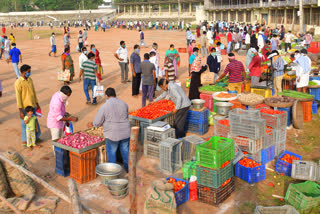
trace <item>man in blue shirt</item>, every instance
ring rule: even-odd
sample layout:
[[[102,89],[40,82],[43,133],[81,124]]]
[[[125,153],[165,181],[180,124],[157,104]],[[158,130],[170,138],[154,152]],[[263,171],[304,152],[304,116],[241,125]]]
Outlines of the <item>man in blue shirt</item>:
[[[140,37],[140,42],[139,46],[141,47],[143,45],[147,48],[148,47],[145,42],[144,39],[144,33],[140,30],[139,29]]]
[[[141,62],[140,53],[140,47],[139,45],[135,45],[134,47],[134,51],[131,55],[130,58],[130,62],[132,73],[132,96],[138,96],[141,82],[141,70],[140,66]]]
[[[15,72],[16,72],[17,80],[20,76],[19,69],[18,65],[20,60],[21,64],[22,62],[22,56],[20,51],[17,47],[16,49],[16,44],[14,43],[12,43],[12,48],[9,53],[9,56],[8,63],[11,59]]]

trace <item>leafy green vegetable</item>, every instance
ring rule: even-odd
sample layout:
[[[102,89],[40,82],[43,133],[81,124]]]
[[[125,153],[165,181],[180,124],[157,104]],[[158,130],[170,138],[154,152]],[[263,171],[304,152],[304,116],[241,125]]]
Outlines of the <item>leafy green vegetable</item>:
[[[309,81],[309,85],[312,86],[319,85],[317,83],[313,81]]]
[[[314,98],[314,96],[309,94],[304,93],[290,90],[285,90],[277,94],[281,95],[294,98]]]
[[[216,85],[206,85],[202,87],[201,86],[200,90],[209,91],[217,92],[220,91],[225,91],[227,90],[223,87]]]

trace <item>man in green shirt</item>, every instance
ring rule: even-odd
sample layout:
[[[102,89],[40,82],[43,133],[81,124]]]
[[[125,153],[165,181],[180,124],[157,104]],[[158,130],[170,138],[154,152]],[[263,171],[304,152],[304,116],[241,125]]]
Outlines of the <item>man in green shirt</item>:
[[[91,104],[91,102],[88,90],[90,85],[92,89],[92,97],[94,93],[94,86],[96,85],[96,81],[97,79],[99,83],[100,81],[98,77],[97,66],[97,65],[94,60],[95,58],[95,54],[93,53],[89,53],[88,56],[88,60],[84,62],[83,63],[80,68],[79,82],[81,82],[81,76],[84,75],[84,91],[86,96],[87,102],[85,103],[90,104]],[[93,97],[93,101],[92,104],[95,105],[97,104],[96,100],[97,99]]]

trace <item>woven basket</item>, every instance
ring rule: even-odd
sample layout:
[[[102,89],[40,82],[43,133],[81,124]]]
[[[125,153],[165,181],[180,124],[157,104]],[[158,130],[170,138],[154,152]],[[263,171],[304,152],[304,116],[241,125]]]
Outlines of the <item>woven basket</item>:
[[[294,128],[298,129],[302,129],[304,120],[303,117],[303,110],[301,102],[300,103],[297,99],[294,103],[292,110],[293,120],[293,124]]]
[[[278,103],[274,103],[268,102],[268,99],[265,99],[264,102],[266,105],[273,107],[284,108],[290,107],[295,103],[293,102],[288,102]]]
[[[216,92],[212,91],[207,91],[199,89],[199,92],[202,93],[211,95]]]
[[[320,85],[308,85],[308,88],[320,88]]]
[[[241,100],[241,96],[238,96],[238,100],[241,104],[245,105],[252,106],[260,104],[264,103],[263,102],[264,98],[260,100],[256,100],[252,102],[248,102],[243,100]]]
[[[292,98],[298,101],[303,102],[313,101],[314,97],[312,98],[299,98],[289,97]],[[285,97],[287,96],[282,96]]]

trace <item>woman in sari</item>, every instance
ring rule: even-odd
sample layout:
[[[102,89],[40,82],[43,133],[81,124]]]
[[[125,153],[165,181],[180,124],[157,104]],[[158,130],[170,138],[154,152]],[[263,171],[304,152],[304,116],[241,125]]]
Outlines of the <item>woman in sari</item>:
[[[65,50],[61,57],[62,63],[62,69],[63,71],[68,70],[70,71],[70,81],[65,81],[65,84],[69,84],[70,82],[71,81],[72,81],[75,74],[74,73],[74,66],[73,61],[70,54],[70,48],[65,48]]]
[[[102,78],[103,70],[101,65],[101,61],[99,53],[100,52],[96,49],[94,44],[91,44],[91,52],[95,54],[95,63],[97,64],[98,68],[98,79],[101,80]]]
[[[268,61],[267,57],[267,53],[271,53],[272,52],[271,43],[269,40],[267,40],[264,47],[262,49],[262,53],[264,57],[263,62]]]
[[[180,58],[178,51],[175,49],[173,44],[171,44],[169,49],[166,52],[165,57],[166,59],[169,54],[170,54],[174,55],[174,59],[173,62],[175,70],[175,76],[177,76],[177,67],[180,66],[180,60],[179,56]]]

